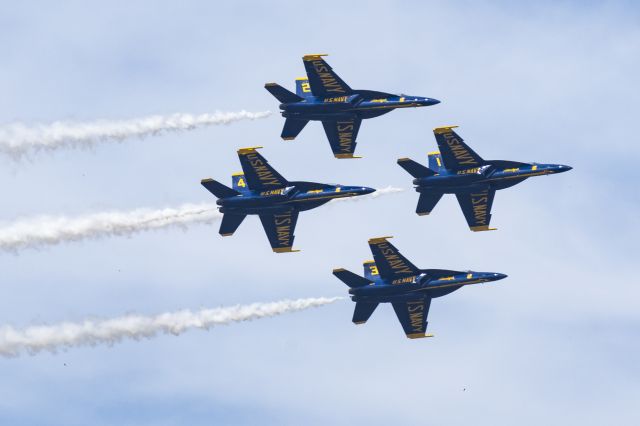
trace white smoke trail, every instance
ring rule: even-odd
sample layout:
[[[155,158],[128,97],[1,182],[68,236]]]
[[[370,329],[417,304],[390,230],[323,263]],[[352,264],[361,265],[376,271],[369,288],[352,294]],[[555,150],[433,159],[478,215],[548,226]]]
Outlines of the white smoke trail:
[[[123,212],[118,211],[97,213],[78,217],[52,216],[41,216],[19,220],[0,227],[0,250],[16,253],[21,250],[28,249],[35,249],[67,242],[98,239],[116,236],[129,236],[141,232],[174,227],[186,228],[189,224],[204,223],[212,223],[222,218],[222,214],[218,212],[215,204],[209,203],[201,204],[187,204],[174,208],[154,209],[139,209]],[[348,200],[372,199],[391,194],[402,192],[401,188],[388,187],[364,196],[332,200],[335,202]]]
[[[388,195],[397,194],[405,191],[406,189],[389,186],[384,188],[378,189],[374,192],[370,194],[365,195],[356,197],[352,197],[338,198],[331,201],[331,203],[341,202],[346,201],[362,201],[370,199],[375,199],[384,196]]]
[[[275,316],[290,312],[295,312],[332,303],[343,298],[335,297],[333,298],[313,298],[290,300],[268,303],[259,303],[212,309],[204,309],[194,312],[187,310],[165,313],[154,316],[129,315],[103,320],[86,320],[77,323],[67,322],[55,325],[32,326],[22,329],[17,329],[10,326],[0,326],[0,355],[7,357],[15,357],[25,352],[33,355],[42,351],[55,352],[59,349],[81,346],[94,346],[98,344],[112,345],[126,339],[137,340],[154,337],[160,334],[172,334],[177,336],[189,329],[197,328],[208,330],[215,326]]]
[[[67,242],[101,238],[113,236],[129,236],[139,232],[172,227],[180,227],[185,228],[190,223],[211,223],[221,218],[222,214],[217,211],[215,204],[187,204],[174,208],[166,208],[157,210],[141,209],[125,212],[107,212],[92,214],[75,218],[43,216],[20,220],[12,223],[5,227],[0,228],[0,249],[7,251],[16,252],[22,249],[35,248]]]
[[[253,120],[267,117],[271,115],[271,111],[259,112],[248,112],[243,110],[239,112],[222,112],[208,113],[196,115],[180,113],[165,116],[159,115],[123,120],[98,120],[90,122],[56,122],[49,124],[27,125],[23,123],[12,123],[0,127],[0,152],[7,154],[17,159],[28,153],[43,150],[54,150],[64,148],[88,148],[100,143],[111,141],[121,141],[130,137],[142,138],[167,132],[191,130],[199,127],[226,124],[242,120]]]

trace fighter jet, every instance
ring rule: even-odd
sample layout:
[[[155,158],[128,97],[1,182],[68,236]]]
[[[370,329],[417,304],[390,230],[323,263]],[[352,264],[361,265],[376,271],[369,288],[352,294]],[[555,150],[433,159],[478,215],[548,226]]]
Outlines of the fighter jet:
[[[362,120],[380,116],[398,108],[417,107],[434,105],[441,102],[435,99],[402,94],[398,95],[368,90],[355,90],[350,88],[332,69],[322,58],[325,54],[310,54],[303,57],[307,78],[296,78],[296,95],[275,83],[266,83],[265,88],[280,101],[281,114],[286,120],[281,136],[285,140],[293,140],[310,120],[321,121],[335,158],[359,158],[354,156],[357,135]]]
[[[277,253],[297,251],[292,249],[295,228],[299,212],[316,208],[334,199],[369,194],[375,191],[375,189],[359,186],[348,186],[299,181],[288,181],[277,172],[257,150],[262,147],[239,148],[238,153],[243,172],[232,174],[232,189],[210,178],[201,180],[201,184],[209,191],[218,198],[219,211],[224,214],[219,232],[222,236],[230,236],[235,232],[247,215],[254,214],[259,216],[273,250]]]
[[[496,229],[489,227],[493,201],[496,190],[504,189],[515,185],[533,176],[549,175],[569,171],[573,167],[557,164],[521,163],[521,162],[497,160],[484,160],[465,143],[461,137],[452,130],[458,126],[435,127],[434,133],[440,151],[428,153],[428,168],[408,158],[397,159],[398,164],[414,177],[413,183],[420,194],[416,211],[417,215],[428,215],[445,193],[452,193],[456,195],[469,227],[473,231],[487,231]]]
[[[406,259],[387,239],[392,237],[381,237],[368,240],[374,259],[363,263],[365,277],[358,275],[342,268],[332,270],[333,274],[348,286],[351,299],[356,303],[352,321],[356,324],[363,324],[369,319],[379,303],[391,303],[407,337],[413,339],[434,336],[426,333],[428,313],[432,299],[446,295],[466,285],[496,281],[508,277],[504,274],[489,272],[459,271],[436,269],[419,269]]]

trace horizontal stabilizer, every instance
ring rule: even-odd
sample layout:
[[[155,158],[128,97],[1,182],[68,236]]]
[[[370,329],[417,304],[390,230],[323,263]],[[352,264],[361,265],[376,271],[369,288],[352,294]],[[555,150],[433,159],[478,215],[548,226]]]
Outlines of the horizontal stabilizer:
[[[356,302],[356,305],[354,311],[352,322],[355,324],[362,324],[366,322],[370,317],[378,306],[378,302]]]
[[[225,213],[223,216],[222,222],[219,230],[219,234],[223,236],[231,236],[237,229],[243,221],[247,215],[241,214],[235,214]]]
[[[369,280],[343,268],[333,269],[333,274],[344,283],[351,288],[355,288],[362,287],[372,284],[372,281]]]
[[[264,88],[268,91],[282,103],[293,103],[302,101],[304,99],[281,86],[276,83],[266,83]]]
[[[397,160],[397,163],[410,174],[415,178],[419,178],[432,176],[436,174],[434,171],[408,158],[402,158]]]
[[[201,180],[201,183],[206,189],[218,198],[226,198],[236,196],[240,194],[240,193],[228,187],[221,183],[209,178]]]
[[[421,216],[429,215],[433,209],[437,204],[444,194],[440,192],[422,192],[420,194],[418,204],[416,209],[416,213]]]
[[[302,120],[287,118],[286,120],[280,137],[284,140],[291,140],[295,139],[300,132],[301,132],[308,122],[308,120]]]

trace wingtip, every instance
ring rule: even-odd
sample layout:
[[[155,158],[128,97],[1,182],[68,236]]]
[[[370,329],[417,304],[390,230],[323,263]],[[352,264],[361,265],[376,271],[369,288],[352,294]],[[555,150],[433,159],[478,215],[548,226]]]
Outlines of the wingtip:
[[[326,56],[329,54],[323,53],[320,54],[307,54],[303,56],[303,60],[306,61],[321,59],[321,57]]]
[[[482,225],[484,226],[480,226],[470,227],[470,230],[474,232],[494,231],[498,229],[496,228],[491,228],[487,225]]]
[[[348,154],[334,154],[334,157],[338,159],[355,159],[364,158],[361,156],[355,156],[354,154],[350,153]]]
[[[201,184],[204,184],[205,183],[214,181],[214,179],[210,178],[203,178],[205,179],[201,179]]]
[[[258,149],[262,149],[264,147],[262,146],[255,146],[253,147],[247,147],[238,149],[238,154],[245,154],[249,153],[254,152]]]
[[[293,249],[292,247],[279,247],[275,248],[272,248],[273,252],[276,253],[285,253],[298,252],[301,250],[297,249]]]
[[[434,133],[439,134],[447,133],[452,129],[460,127],[457,125],[450,125],[448,126],[442,126],[434,128],[433,131]]]
[[[405,335],[410,339],[416,339],[425,338],[434,337],[434,335],[429,333],[412,333]]]
[[[371,244],[375,244],[383,242],[387,240],[388,239],[393,238],[393,236],[384,236],[382,237],[375,237],[368,240],[368,243]]]

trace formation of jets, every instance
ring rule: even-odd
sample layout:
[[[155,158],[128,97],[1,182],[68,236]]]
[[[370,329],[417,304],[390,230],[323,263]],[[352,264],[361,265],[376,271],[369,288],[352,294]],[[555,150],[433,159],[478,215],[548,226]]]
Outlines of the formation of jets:
[[[420,194],[416,211],[417,215],[429,215],[444,194],[455,194],[471,231],[494,230],[490,228],[491,210],[495,192],[515,185],[531,177],[565,172],[571,170],[570,166],[498,160],[485,160],[472,150],[454,130],[458,126],[441,126],[433,130],[439,150],[428,153],[428,167],[408,158],[397,159],[398,164],[412,176],[416,191]],[[202,179],[202,185],[215,196],[223,217],[219,232],[223,237],[232,235],[248,215],[258,215],[274,252],[279,253],[297,251],[293,249],[294,232],[299,212],[316,208],[336,198],[352,197],[372,193],[375,189],[362,186],[349,186],[301,181],[286,181],[257,150],[260,146],[237,150],[243,172],[232,175],[232,188],[212,179]],[[275,83],[268,83],[264,86],[280,103],[281,115],[286,118],[281,137],[286,140],[294,139],[310,121],[321,121],[334,156],[339,159],[354,158],[357,134],[363,119],[378,117],[398,108],[429,106],[441,102],[433,98],[393,94],[376,91],[351,89],[333,70],[323,58],[324,54],[313,54],[302,57],[307,77],[296,79],[296,94]],[[349,293],[355,304],[353,323],[364,324],[380,303],[391,303],[407,337],[414,338],[432,337],[427,332],[427,317],[432,299],[446,295],[466,285],[496,281],[507,277],[501,273],[418,268],[410,262],[384,236],[368,240],[373,259],[364,263],[364,277],[341,268],[333,271],[334,275],[349,287]]]

